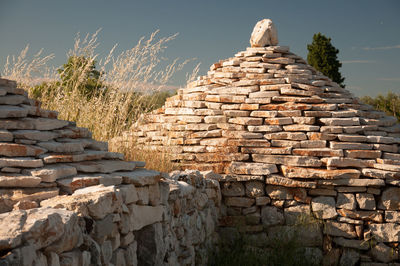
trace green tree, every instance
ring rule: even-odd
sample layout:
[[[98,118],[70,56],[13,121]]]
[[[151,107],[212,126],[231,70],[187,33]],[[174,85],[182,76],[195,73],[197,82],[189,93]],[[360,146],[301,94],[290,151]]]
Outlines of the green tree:
[[[97,70],[95,65],[96,61],[90,58],[86,58],[82,56],[69,56],[67,63],[62,66],[58,71],[60,75],[62,88],[63,87],[68,90],[77,89],[84,95],[90,97],[95,93],[99,91],[97,90],[103,86],[100,80],[101,73]]]
[[[314,34],[312,43],[307,45],[308,53],[307,58],[308,64],[309,64],[322,73],[327,76],[333,81],[337,83],[342,87],[346,87],[343,83],[344,79],[338,69],[343,65],[338,61],[337,56],[339,50],[334,47],[331,43],[331,38],[329,38],[320,33],[317,34]]]

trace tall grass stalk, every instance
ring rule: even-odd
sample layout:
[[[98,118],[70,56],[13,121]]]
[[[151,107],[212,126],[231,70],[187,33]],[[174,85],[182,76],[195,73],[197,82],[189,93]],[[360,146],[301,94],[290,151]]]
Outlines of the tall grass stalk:
[[[87,34],[82,39],[78,32],[73,47],[67,54],[67,58],[85,58],[85,62],[77,60],[71,62],[72,74],[66,72],[66,67],[57,73],[57,69],[48,67],[50,61],[55,55],[42,56],[43,50],[39,51],[30,61],[27,56],[29,45],[22,51],[18,57],[9,57],[2,71],[2,76],[15,80],[34,97],[41,101],[43,108],[59,111],[59,119],[76,121],[78,126],[89,128],[97,140],[107,141],[122,134],[123,131],[128,130],[141,114],[152,110],[160,104],[160,95],[156,93],[172,87],[167,85],[173,75],[184,68],[190,60],[166,60],[162,55],[168,43],[176,38],[177,34],[166,37],[158,37],[158,31],[153,32],[148,38],[142,37],[134,47],[116,54],[117,43],[103,59],[95,52],[99,45],[98,38],[99,30],[92,34]],[[95,64],[100,76],[94,85],[97,92],[89,96],[82,94],[82,88],[87,80],[90,72]],[[142,151],[131,146],[123,147],[119,145],[110,148],[116,151],[124,150],[127,158],[134,159],[140,159],[137,153]],[[66,81],[59,78],[64,74],[70,74],[70,78]],[[197,74],[198,66],[189,77],[192,79]],[[39,87],[31,87],[40,83]],[[154,94],[158,97],[150,97]]]

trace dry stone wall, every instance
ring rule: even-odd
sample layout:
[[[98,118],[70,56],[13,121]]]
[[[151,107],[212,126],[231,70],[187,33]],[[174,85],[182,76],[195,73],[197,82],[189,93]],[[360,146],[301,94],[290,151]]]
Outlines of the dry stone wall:
[[[214,174],[210,172],[187,171],[164,174],[144,168],[145,162],[124,162],[122,154],[107,151],[107,143],[95,141],[87,129],[76,127],[74,123],[57,119],[57,113],[40,108],[40,103],[29,98],[24,90],[17,88],[16,82],[0,78],[0,265],[52,265],[205,265],[209,254],[218,239],[216,228],[220,210],[221,195],[218,181],[213,180]]]
[[[179,90],[177,95],[168,99],[164,107],[147,115],[130,131],[117,141],[133,140],[151,149],[169,153],[172,159],[182,167],[214,171],[222,175],[220,182],[223,197],[224,209],[220,224],[225,231],[240,226],[240,230],[255,237],[259,243],[288,230],[306,216],[319,220],[317,229],[301,235],[306,247],[315,248],[313,252],[327,265],[348,265],[398,262],[398,247],[400,240],[400,155],[399,151],[400,135],[400,126],[397,119],[362,103],[349,92],[315,70],[300,57],[290,52],[287,46],[269,46],[265,47],[250,47],[231,58],[214,63],[207,75]]]
[[[72,195],[62,195],[40,202],[41,207],[24,210],[14,210],[0,215],[0,265],[111,265],[206,265],[208,257],[208,253],[219,240],[215,229],[219,212],[220,194],[218,181],[207,178],[210,173],[201,173],[197,171],[187,171],[185,172],[175,172],[159,181],[142,185],[125,184],[108,186],[98,185],[76,190]]]

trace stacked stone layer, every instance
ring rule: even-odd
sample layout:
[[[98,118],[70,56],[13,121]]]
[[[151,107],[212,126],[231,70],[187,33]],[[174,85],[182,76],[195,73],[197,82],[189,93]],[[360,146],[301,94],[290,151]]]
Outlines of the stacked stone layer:
[[[400,125],[396,118],[374,110],[370,106],[363,104],[349,92],[318,72],[284,46],[250,47],[232,57],[212,65],[207,75],[179,90],[177,95],[168,99],[163,108],[144,116],[133,131],[122,136],[119,141],[135,138],[138,143],[161,152],[168,152],[181,167],[214,171],[223,175],[220,181],[226,212],[220,226],[233,227],[239,223],[243,231],[266,237],[293,224],[296,216],[307,215],[324,220],[325,230],[319,229],[321,241],[313,242],[309,246],[323,248],[325,262],[337,258],[344,264],[351,265],[359,262],[379,261],[386,263],[398,260],[398,245],[400,241],[400,155],[399,151],[400,135]],[[375,244],[364,247],[361,243],[374,241]]]
[[[64,266],[77,265],[116,265],[120,266],[153,265],[207,265],[208,251],[212,250],[218,239],[215,229],[219,213],[220,193],[218,182],[207,177],[212,173],[201,173],[197,171],[187,171],[185,172],[175,172],[160,181],[154,180],[141,185],[125,184],[114,186],[99,185],[78,189],[71,195],[58,196],[41,202],[41,207],[27,210],[16,210],[6,213],[0,214],[0,265],[15,265],[28,266],[33,265],[48,266],[59,265]]]
[[[39,206],[41,201],[62,194],[70,194],[79,188],[96,185],[141,184],[147,179],[160,179],[160,172],[144,169],[144,162],[129,162],[123,161],[123,154],[109,152],[107,143],[96,141],[91,138],[91,132],[85,128],[76,127],[74,123],[57,119],[57,112],[41,109],[39,102],[28,98],[25,91],[16,87],[16,82],[0,78],[0,213],[6,212],[16,209],[27,209]]]

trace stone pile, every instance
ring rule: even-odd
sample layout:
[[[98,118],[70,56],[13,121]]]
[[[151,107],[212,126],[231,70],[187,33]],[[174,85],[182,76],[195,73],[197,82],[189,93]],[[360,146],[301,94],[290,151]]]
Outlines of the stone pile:
[[[221,226],[234,227],[240,223],[242,232],[258,235],[259,239],[271,236],[294,224],[299,216],[309,216],[323,221],[324,229],[320,228],[309,235],[316,237],[303,245],[318,248],[323,252],[325,264],[353,265],[361,261],[365,266],[372,261],[387,263],[398,260],[400,236],[400,125],[396,118],[386,115],[361,102],[349,92],[310,66],[300,57],[290,52],[288,47],[275,45],[263,47],[250,47],[231,58],[214,63],[207,75],[179,90],[177,95],[167,99],[164,107],[144,116],[131,131],[117,140],[124,141],[132,138],[151,149],[166,152],[183,168],[212,170],[223,175],[220,181],[225,211]],[[265,26],[265,35],[270,34],[270,29]]]
[[[16,87],[16,82],[0,78],[0,213],[6,212],[16,209],[27,209],[39,206],[40,201],[65,193],[70,194],[79,188],[101,184],[107,185],[130,184],[140,183],[147,178],[160,178],[160,173],[144,169],[144,162],[129,162],[123,161],[123,154],[109,152],[106,143],[93,140],[88,129],[76,127],[74,123],[57,119],[57,112],[41,109],[39,102],[28,98],[25,91]]]
[[[0,265],[184,265],[207,264],[207,255],[218,239],[216,228],[220,210],[221,196],[219,184],[212,172],[185,171],[162,174],[156,171],[144,169],[145,162],[123,162],[123,154],[107,151],[107,143],[95,141],[87,129],[76,127],[74,123],[57,119],[57,113],[40,108],[40,103],[29,98],[24,90],[17,88],[15,82],[0,78]]]
[[[15,210],[0,215],[0,265],[50,265],[119,265],[207,265],[208,251],[212,249],[218,239],[215,229],[219,212],[220,194],[218,182],[207,177],[212,173],[201,173],[197,171],[187,171],[185,172],[175,172],[160,181],[153,178],[143,179],[141,184],[127,184],[107,186],[99,185],[78,189],[71,195],[62,195],[40,202],[42,207],[25,210]]]

